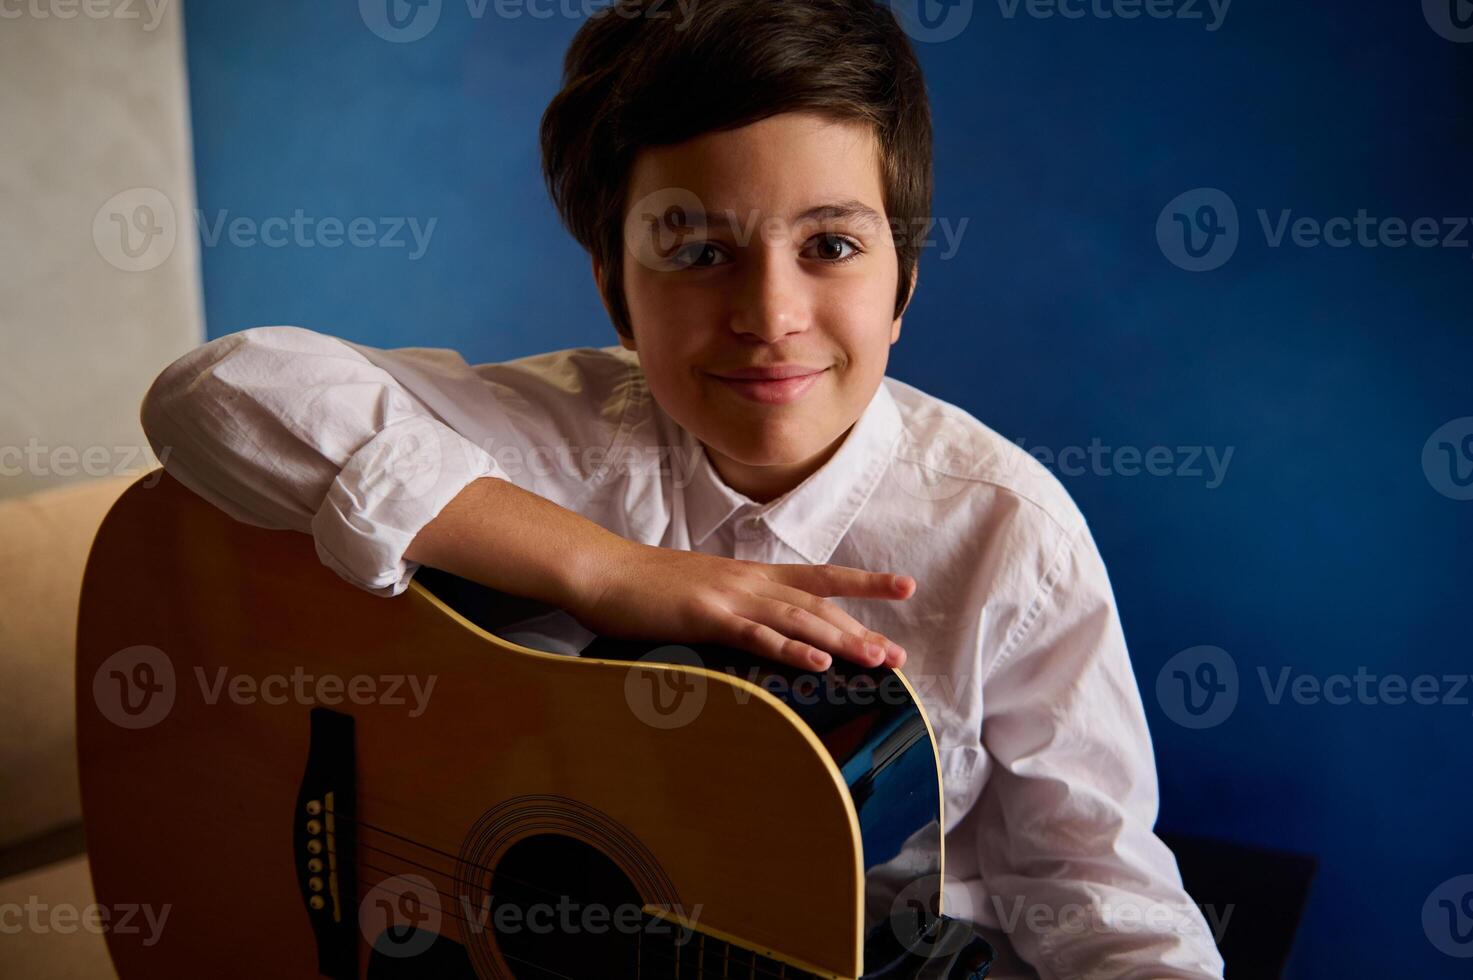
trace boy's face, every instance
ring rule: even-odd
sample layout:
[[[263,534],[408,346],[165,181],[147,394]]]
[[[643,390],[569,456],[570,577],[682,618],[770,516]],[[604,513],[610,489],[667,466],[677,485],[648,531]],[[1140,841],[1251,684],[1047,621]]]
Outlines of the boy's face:
[[[899,266],[885,212],[877,142],[869,125],[795,113],[775,116],[740,129],[704,135],[681,145],[643,150],[634,162],[627,201],[623,282],[634,336],[620,341],[637,352],[652,391],[663,410],[702,442],[725,482],[756,500],[770,500],[795,486],[826,461],[874,396],[902,322],[893,315]],[[796,365],[811,376],[786,381],[742,382],[722,379],[746,369]]]

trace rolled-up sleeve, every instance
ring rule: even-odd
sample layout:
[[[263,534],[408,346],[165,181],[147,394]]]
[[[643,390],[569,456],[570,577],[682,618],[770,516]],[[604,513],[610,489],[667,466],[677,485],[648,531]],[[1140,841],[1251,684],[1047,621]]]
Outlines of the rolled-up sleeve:
[[[980,877],[964,884],[980,920],[1007,933],[1014,950],[1044,978],[1132,980],[1223,977],[1223,962],[1199,909],[1184,890],[1173,854],[1154,833],[1159,797],[1152,744],[1108,576],[1088,527],[1082,523],[1060,539],[1035,596],[984,676],[982,738],[992,769],[972,821]]]
[[[352,345],[329,336],[294,327],[260,327],[221,337],[188,353],[164,370],[148,391],[140,410],[144,430],[166,471],[232,517],[261,527],[291,529],[313,535],[320,560],[348,581],[377,595],[392,596],[404,591],[418,566],[402,557],[416,534],[473,479],[506,476],[488,453],[455,431],[393,377]]]

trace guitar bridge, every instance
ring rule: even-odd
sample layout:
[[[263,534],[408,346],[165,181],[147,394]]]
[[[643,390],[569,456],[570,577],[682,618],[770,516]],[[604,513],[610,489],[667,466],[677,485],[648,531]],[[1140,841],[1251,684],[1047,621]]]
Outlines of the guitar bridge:
[[[358,943],[356,915],[356,808],[354,719],[348,715],[318,707],[310,712],[310,745],[306,767],[293,816],[293,854],[298,884],[316,938],[319,973],[335,980],[356,980]]]

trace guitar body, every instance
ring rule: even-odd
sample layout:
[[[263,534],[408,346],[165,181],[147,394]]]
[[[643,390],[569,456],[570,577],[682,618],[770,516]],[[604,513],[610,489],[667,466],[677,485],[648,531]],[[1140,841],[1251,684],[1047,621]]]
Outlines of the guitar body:
[[[597,641],[578,658],[544,653],[499,638],[488,629],[527,612],[519,601],[425,568],[405,594],[388,600],[354,588],[320,564],[309,536],[237,523],[167,476],[151,488],[137,482],[114,506],[96,538],[84,582],[77,656],[78,740],[87,843],[97,901],[115,917],[106,937],[120,978],[359,978],[858,977],[915,956],[940,913],[942,799],[934,746],[922,708],[899,673],[888,669],[805,676],[719,648]]]

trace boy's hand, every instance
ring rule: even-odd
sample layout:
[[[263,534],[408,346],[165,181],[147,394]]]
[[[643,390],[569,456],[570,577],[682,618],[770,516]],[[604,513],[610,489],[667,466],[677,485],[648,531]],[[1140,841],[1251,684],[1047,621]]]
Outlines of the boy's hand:
[[[882,635],[868,629],[823,596],[841,596],[901,600],[914,594],[913,578],[834,565],[768,564],[650,546],[621,539],[608,555],[594,564],[588,581],[575,588],[567,610],[590,630],[616,637],[718,643],[803,669],[827,669],[834,655],[870,667],[884,663],[897,668],[905,663],[905,650]]]

